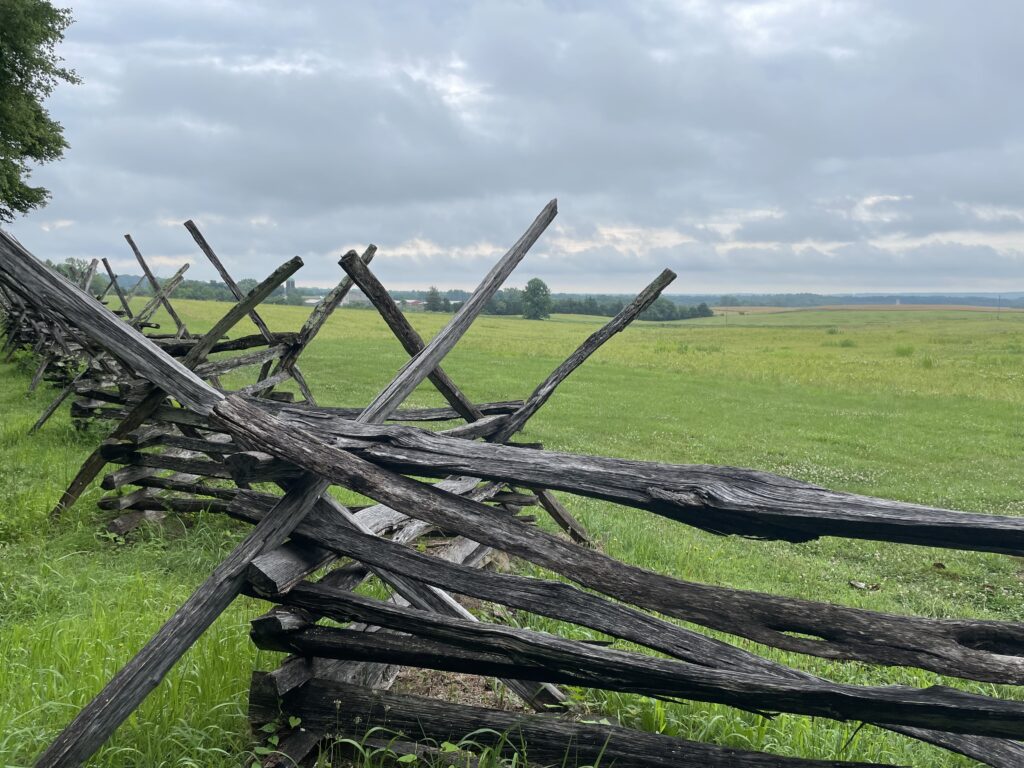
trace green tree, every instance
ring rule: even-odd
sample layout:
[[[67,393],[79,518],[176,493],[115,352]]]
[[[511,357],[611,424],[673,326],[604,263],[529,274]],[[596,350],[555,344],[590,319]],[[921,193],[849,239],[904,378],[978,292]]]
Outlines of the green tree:
[[[79,80],[73,71],[60,65],[62,60],[54,51],[72,20],[70,10],[56,8],[47,0],[1,0],[0,5],[0,221],[11,221],[13,217],[45,204],[49,196],[48,190],[27,184],[31,163],[44,163],[60,158],[66,146],[61,125],[50,117],[42,102],[61,81],[75,83]]]
[[[89,267],[90,262],[84,259],[72,257],[68,257],[61,263],[55,263],[47,259],[46,264],[54,270],[73,282],[77,284],[83,279]]]
[[[443,307],[443,302],[440,294],[438,290],[435,286],[431,286],[427,293],[425,301],[424,309],[428,311],[442,311]]]
[[[250,278],[244,278],[236,282],[243,295],[248,293],[257,287],[259,283],[256,279]]]
[[[549,317],[552,305],[552,300],[548,286],[540,278],[533,278],[528,283],[522,295],[523,317],[527,319],[545,319]]]

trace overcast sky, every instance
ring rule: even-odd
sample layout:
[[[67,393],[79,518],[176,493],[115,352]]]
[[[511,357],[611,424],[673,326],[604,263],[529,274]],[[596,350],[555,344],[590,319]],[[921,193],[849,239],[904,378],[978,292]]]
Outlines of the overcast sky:
[[[97,0],[72,4],[75,19],[61,51],[84,83],[60,88],[48,103],[71,145],[63,160],[37,170],[32,180],[53,190],[52,203],[11,226],[15,234],[39,257],[111,257],[118,271],[138,272],[122,236],[129,231],[162,276],[189,260],[191,278],[215,277],[180,223],[193,217],[236,277],[262,277],[293,254],[306,260],[298,284],[332,286],[342,275],[336,259],[345,250],[372,242],[381,248],[373,267],[389,287],[472,287],[552,196],[559,199],[560,214],[520,267],[512,284],[540,275],[557,291],[635,291],[667,265],[679,273],[674,292],[921,290],[1024,290],[1024,44],[1024,2],[629,2],[405,3]]]

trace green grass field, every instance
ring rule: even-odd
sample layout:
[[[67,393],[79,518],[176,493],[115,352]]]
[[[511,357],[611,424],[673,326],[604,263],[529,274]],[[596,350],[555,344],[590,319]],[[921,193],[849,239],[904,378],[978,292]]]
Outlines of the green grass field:
[[[554,449],[685,463],[721,463],[765,469],[838,489],[966,510],[1015,515],[1024,511],[1020,474],[1024,369],[1024,315],[935,310],[918,312],[804,311],[657,324],[639,324],[617,337],[565,383],[524,434]],[[56,732],[143,643],[243,534],[242,527],[211,514],[187,529],[151,530],[124,545],[106,537],[92,488],[59,526],[48,523],[46,514],[103,431],[77,433],[64,410],[36,437],[25,433],[53,394],[48,388],[26,398],[29,371],[15,363],[0,368],[0,766],[26,766]],[[628,562],[693,580],[908,614],[1024,620],[1024,574],[1021,561],[1010,557],[841,540],[795,545],[714,537],[650,515],[589,500],[562,497],[608,552]],[[234,766],[252,745],[244,718],[250,670],[273,668],[277,657],[252,649],[246,625],[265,605],[241,599],[213,627],[92,763],[98,766]],[[711,704],[657,704],[632,696],[589,694],[586,701],[596,715],[617,716],[624,724],[725,745],[796,755],[929,766],[967,766],[971,762],[873,728],[791,716],[768,719]],[[558,316],[544,323],[484,316],[448,358],[445,370],[476,400],[523,397],[600,323],[596,318]],[[325,405],[365,405],[407,358],[374,312],[339,310],[300,362],[314,392]],[[975,691],[1018,697],[1013,690],[946,679],[928,673],[798,657],[742,643],[749,648],[832,679],[867,684],[953,685]],[[175,304],[197,331],[210,326],[227,305],[184,301]],[[275,330],[296,329],[308,313],[304,308],[270,307],[263,315]],[[442,327],[445,316],[417,314],[410,318],[425,337]],[[413,395],[415,404],[440,404],[440,398],[425,386]],[[850,580],[879,585],[876,591],[854,589]],[[553,623],[537,619],[532,626],[553,630]]]

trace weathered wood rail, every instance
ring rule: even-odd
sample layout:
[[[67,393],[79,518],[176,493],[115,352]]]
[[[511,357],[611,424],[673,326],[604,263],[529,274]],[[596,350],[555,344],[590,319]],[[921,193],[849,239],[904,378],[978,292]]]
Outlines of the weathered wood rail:
[[[292,714],[303,726],[285,734],[264,766],[300,764],[319,742],[381,725],[399,734],[402,748],[419,753],[415,739],[454,740],[481,728],[506,737],[493,745],[542,761],[607,761],[622,766],[835,766],[855,763],[779,757],[575,721],[557,685],[611,690],[667,699],[715,702],[758,713],[778,712],[864,722],[1004,768],[1024,764],[1024,704],[1014,699],[941,687],[863,686],[833,683],[693,630],[681,621],[788,651],[832,659],[919,668],[970,680],[1016,685],[1024,684],[1024,626],[1016,622],[903,616],[676,579],[618,561],[593,548],[591,534],[552,493],[558,492],[638,509],[711,534],[799,542],[830,536],[1024,556],[1024,523],[1019,518],[954,511],[833,491],[756,470],[704,465],[672,465],[552,451],[510,442],[581,364],[640,315],[676,276],[667,270],[587,340],[523,400],[474,404],[442,367],[443,360],[556,215],[552,200],[448,323],[429,343],[418,335],[368,267],[377,249],[346,253],[339,262],[346,275],[295,333],[270,330],[257,306],[302,264],[293,258],[244,296],[194,222],[185,226],[238,300],[208,334],[193,335],[169,303],[175,280],[157,283],[130,236],[128,242],[158,294],[137,313],[105,261],[113,310],[45,267],[0,230],[0,289],[5,355],[18,348],[35,350],[39,382],[59,356],[86,366],[63,390],[50,413],[73,391],[72,415],[115,421],[116,426],[83,467],[55,511],[65,509],[112,463],[99,484],[112,493],[99,501],[120,533],[163,515],[213,510],[253,526],[246,537],[125,668],[82,710],[39,758],[37,766],[79,766],[95,752],[226,606],[240,594],[271,601],[275,606],[252,623],[253,643],[290,654],[278,670],[253,675],[249,714],[254,726]],[[354,285],[370,299],[411,359],[364,408],[317,405],[298,359]],[[497,678],[540,713],[527,715],[389,693],[387,688],[404,665]],[[661,654],[627,651],[478,619],[459,600],[469,598],[583,627]],[[536,578],[479,569],[494,551],[516,556],[563,578]],[[411,392],[426,379],[439,391],[446,408],[401,408]],[[155,307],[168,308],[175,326],[171,334],[143,335]],[[358,492],[377,504],[348,509],[325,492],[333,485]],[[391,589],[390,600],[363,598],[352,591],[370,577]],[[228,392],[218,379],[257,369],[255,379]],[[535,525],[539,509],[548,513],[569,538]],[[247,316],[259,333],[233,339],[226,335]],[[408,424],[463,421],[440,431]],[[303,401],[276,387],[293,381]]]

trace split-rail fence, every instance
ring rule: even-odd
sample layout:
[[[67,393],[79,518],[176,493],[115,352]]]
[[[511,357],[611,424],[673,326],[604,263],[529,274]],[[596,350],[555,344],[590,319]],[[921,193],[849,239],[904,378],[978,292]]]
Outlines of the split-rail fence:
[[[35,353],[31,388],[48,379],[61,390],[32,430],[40,429],[68,397],[75,419],[112,421],[115,426],[84,464],[50,514],[55,523],[98,477],[113,531],[123,534],[144,522],[211,509],[252,525],[246,537],[36,760],[41,768],[81,765],[93,755],[227,606],[242,595],[274,604],[251,625],[255,645],[289,654],[277,670],[252,674],[249,715],[255,729],[269,722],[302,723],[279,735],[265,766],[300,765],[327,739],[357,738],[376,725],[388,730],[392,750],[466,762],[430,747],[469,734],[504,750],[523,749],[532,764],[644,766],[852,766],[852,762],[791,758],[644,733],[576,718],[565,686],[625,692],[662,699],[714,702],[767,715],[778,712],[867,723],[1003,768],[1024,766],[1024,702],[946,688],[839,684],[789,667],[693,629],[692,625],[779,649],[828,659],[917,668],[967,680],[1014,685],[1024,684],[1024,626],[1016,622],[905,616],[682,580],[623,563],[600,552],[556,492],[634,508],[711,533],[798,543],[833,536],[1024,556],[1024,519],[954,511],[834,491],[764,472],[725,466],[674,465],[552,451],[513,440],[568,376],[647,308],[676,276],[666,269],[615,317],[590,336],[523,401],[476,403],[443,371],[442,361],[557,215],[552,200],[430,342],[419,337],[369,267],[376,247],[340,258],[345,275],[296,332],[272,332],[258,306],[303,265],[295,257],[244,295],[194,222],[184,225],[237,300],[208,333],[190,332],[171,301],[185,270],[158,282],[132,237],[125,237],[155,295],[137,312],[106,258],[107,287],[98,297],[89,293],[97,261],[75,283],[57,274],[0,230],[0,296],[6,357],[25,349]],[[370,300],[411,358],[370,404],[347,408],[318,405],[297,362],[353,285]],[[402,666],[498,678],[533,714],[449,702],[388,690]],[[468,611],[465,598],[573,624],[654,651],[656,655],[506,625]],[[480,568],[496,551],[527,561],[552,574],[546,579]],[[449,405],[438,408],[403,408],[403,402],[428,379]],[[376,503],[348,508],[328,492],[333,485],[356,492]],[[389,600],[370,599],[354,589],[372,576],[390,589]],[[253,382],[230,389],[221,380],[257,368]],[[563,529],[557,535],[534,523],[543,510]],[[152,319],[162,307],[174,326],[164,332]],[[247,317],[259,333],[228,335]],[[301,399],[279,387],[290,380]]]

